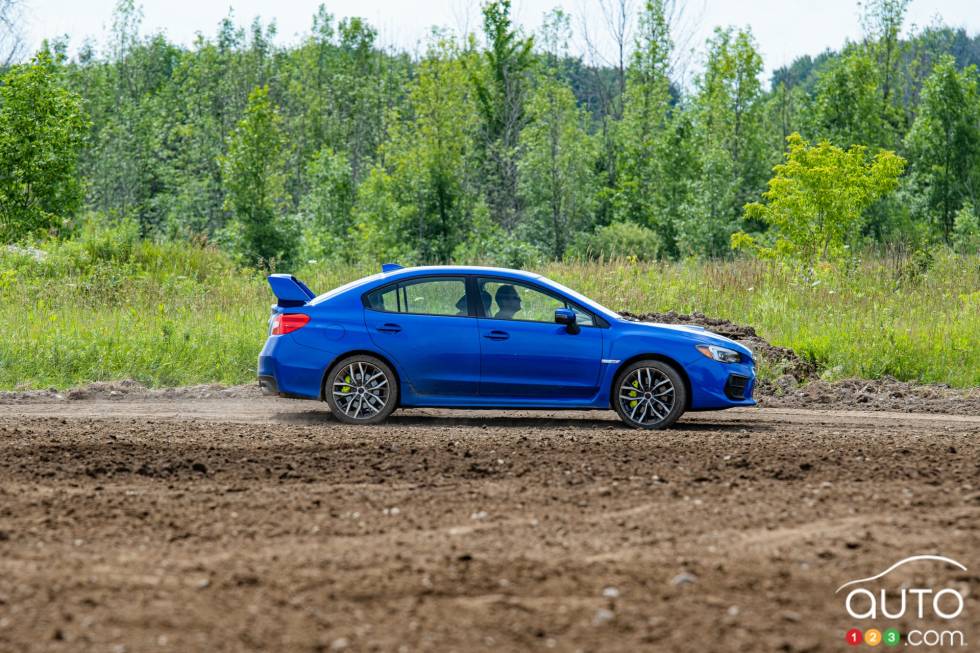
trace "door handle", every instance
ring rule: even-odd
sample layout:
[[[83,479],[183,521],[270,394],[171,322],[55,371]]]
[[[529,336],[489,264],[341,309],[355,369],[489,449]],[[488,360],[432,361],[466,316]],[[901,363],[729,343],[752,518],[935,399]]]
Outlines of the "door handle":
[[[484,335],[485,338],[498,341],[505,340],[509,338],[509,334],[507,332],[499,330],[493,330],[488,333]]]
[[[377,327],[377,331],[388,333],[399,333],[402,329],[400,325],[392,323],[386,323]]]

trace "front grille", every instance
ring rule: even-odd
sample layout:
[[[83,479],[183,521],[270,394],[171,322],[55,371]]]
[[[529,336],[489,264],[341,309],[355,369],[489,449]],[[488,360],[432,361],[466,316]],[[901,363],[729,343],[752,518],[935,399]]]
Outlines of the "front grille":
[[[749,378],[745,376],[736,374],[731,374],[726,382],[724,389],[726,396],[733,400],[744,400],[746,397],[746,389],[748,385]]]

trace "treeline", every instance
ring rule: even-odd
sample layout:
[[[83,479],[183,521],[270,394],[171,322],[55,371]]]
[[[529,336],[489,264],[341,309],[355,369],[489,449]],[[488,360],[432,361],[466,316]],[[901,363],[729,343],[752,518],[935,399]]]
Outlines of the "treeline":
[[[670,0],[647,0],[635,15],[621,16],[633,29],[621,64],[601,65],[570,52],[572,18],[556,8],[531,35],[513,25],[509,0],[489,0],[482,5],[482,32],[464,37],[435,29],[419,58],[380,48],[375,28],[358,18],[337,20],[321,6],[304,40],[288,48],[274,45],[275,27],[256,20],[247,30],[225,18],[214,37],[200,36],[189,49],[140,31],[140,13],[131,0],[120,0],[104,48],[86,44],[69,60],[65,42],[52,42],[30,63],[9,68],[0,87],[0,234],[7,242],[70,233],[82,220],[133,221],[144,237],[215,241],[247,261],[391,259],[406,262],[482,261],[511,265],[570,256],[711,257],[727,255],[733,243],[773,244],[803,216],[839,243],[855,249],[873,243],[977,245],[980,204],[980,100],[977,90],[980,39],[946,27],[930,27],[900,39],[908,0],[872,0],[862,4],[864,37],[838,51],[801,59],[775,73],[768,88],[761,80],[763,62],[749,28],[718,28],[703,46],[701,73],[687,86],[675,74]],[[846,161],[854,174],[839,176],[833,189],[812,174],[806,192],[787,193],[817,162]],[[898,154],[873,193],[840,182],[862,179],[860,166],[889,151]],[[817,196],[830,193],[864,195],[847,206],[854,215],[838,230],[833,203]],[[787,160],[787,138],[795,145],[796,161]],[[830,142],[811,157],[806,145]],[[615,12],[629,4],[603,5]]]

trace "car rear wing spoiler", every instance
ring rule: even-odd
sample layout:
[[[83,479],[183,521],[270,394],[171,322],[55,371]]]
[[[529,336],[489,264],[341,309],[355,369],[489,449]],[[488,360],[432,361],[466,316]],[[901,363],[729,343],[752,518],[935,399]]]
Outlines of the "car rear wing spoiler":
[[[284,308],[302,306],[315,297],[314,293],[301,281],[291,274],[284,274],[279,273],[269,275],[267,279],[273,292],[277,299],[277,306]]]

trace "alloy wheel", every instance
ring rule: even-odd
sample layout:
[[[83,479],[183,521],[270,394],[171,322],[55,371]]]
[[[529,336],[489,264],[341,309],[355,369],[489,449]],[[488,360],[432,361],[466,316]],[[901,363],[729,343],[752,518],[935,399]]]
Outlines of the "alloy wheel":
[[[334,377],[332,388],[334,403],[346,416],[354,420],[368,420],[384,410],[391,393],[390,385],[385,372],[370,362],[356,361],[342,367]]]
[[[622,414],[629,417],[631,421],[643,426],[648,426],[665,420],[672,411],[676,398],[676,394],[673,382],[664,372],[654,367],[639,367],[630,372],[622,381],[618,394]]]

